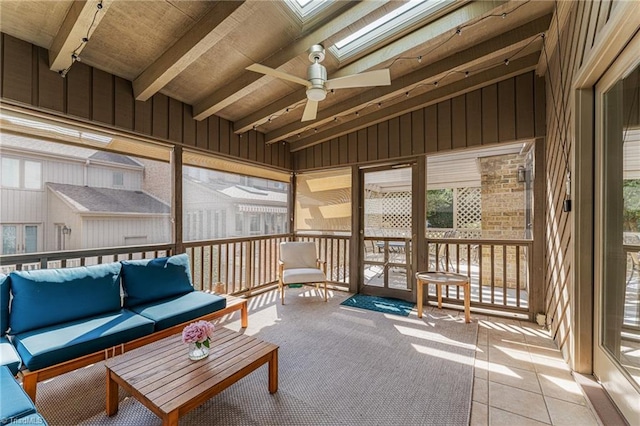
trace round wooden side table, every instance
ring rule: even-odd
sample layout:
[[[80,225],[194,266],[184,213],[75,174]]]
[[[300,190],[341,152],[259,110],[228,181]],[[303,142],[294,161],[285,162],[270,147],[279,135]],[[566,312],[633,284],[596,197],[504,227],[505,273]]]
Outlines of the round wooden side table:
[[[470,281],[468,276],[450,272],[416,272],[417,286],[417,300],[418,317],[422,319],[423,307],[423,285],[435,284],[438,302],[438,308],[442,309],[442,286],[454,285],[463,287],[464,295],[464,302],[465,322],[470,323]]]

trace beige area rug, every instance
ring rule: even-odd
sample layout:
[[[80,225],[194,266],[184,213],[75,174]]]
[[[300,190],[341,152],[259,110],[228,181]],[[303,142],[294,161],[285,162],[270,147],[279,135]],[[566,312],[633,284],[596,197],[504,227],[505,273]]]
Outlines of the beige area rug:
[[[263,366],[180,419],[182,425],[468,425],[474,374],[473,368],[478,323],[464,324],[462,313],[427,308],[423,319],[418,319],[415,311],[404,317],[346,307],[339,304],[351,295],[334,291],[326,304],[312,289],[287,289],[287,305],[281,306],[276,292],[272,291],[250,299],[249,327],[245,333],[279,345],[279,391],[272,396],[267,390],[267,367]],[[110,419],[105,413],[105,367],[100,363],[38,384],[37,408],[51,425],[161,425],[160,419],[120,389],[120,411]],[[239,331],[239,314],[222,320],[221,325]]]

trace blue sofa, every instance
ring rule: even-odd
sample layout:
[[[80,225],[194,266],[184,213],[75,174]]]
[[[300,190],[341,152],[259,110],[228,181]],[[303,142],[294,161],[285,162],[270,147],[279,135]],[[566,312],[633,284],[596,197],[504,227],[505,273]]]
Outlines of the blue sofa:
[[[0,408],[0,425],[15,424],[42,425],[48,425],[45,420],[37,411],[33,402],[15,379],[13,374],[6,365],[0,366],[0,387],[2,390]]]
[[[8,277],[1,277],[2,302],[1,311],[2,342],[7,344],[7,358],[3,355],[1,364],[6,364],[14,375],[22,363],[23,387],[34,402],[37,382],[76,369],[180,331],[184,324],[196,319],[212,319],[236,309],[242,309],[243,327],[246,327],[246,300],[228,297],[234,302],[227,307],[227,298],[204,292],[194,290],[191,279],[188,255],[182,254],[163,258],[125,261],[84,267],[11,272]],[[15,358],[11,358],[9,351],[13,351]]]

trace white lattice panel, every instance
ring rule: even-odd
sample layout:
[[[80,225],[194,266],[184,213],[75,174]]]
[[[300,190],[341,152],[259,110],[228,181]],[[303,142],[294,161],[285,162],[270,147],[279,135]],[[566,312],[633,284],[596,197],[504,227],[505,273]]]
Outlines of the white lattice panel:
[[[457,188],[455,192],[457,198],[456,203],[455,228],[481,228],[481,187],[468,187],[466,188]]]
[[[412,195],[411,192],[382,192],[368,191],[365,196],[365,226],[368,235],[400,236],[410,234],[411,230]]]

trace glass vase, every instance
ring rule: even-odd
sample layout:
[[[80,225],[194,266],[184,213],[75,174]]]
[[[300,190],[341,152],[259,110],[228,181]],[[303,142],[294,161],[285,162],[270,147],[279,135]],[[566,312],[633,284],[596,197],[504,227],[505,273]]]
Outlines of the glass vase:
[[[209,348],[205,346],[205,345],[201,343],[199,349],[196,345],[196,343],[190,343],[189,346],[189,351],[188,355],[191,360],[198,360],[206,358],[209,354]]]

